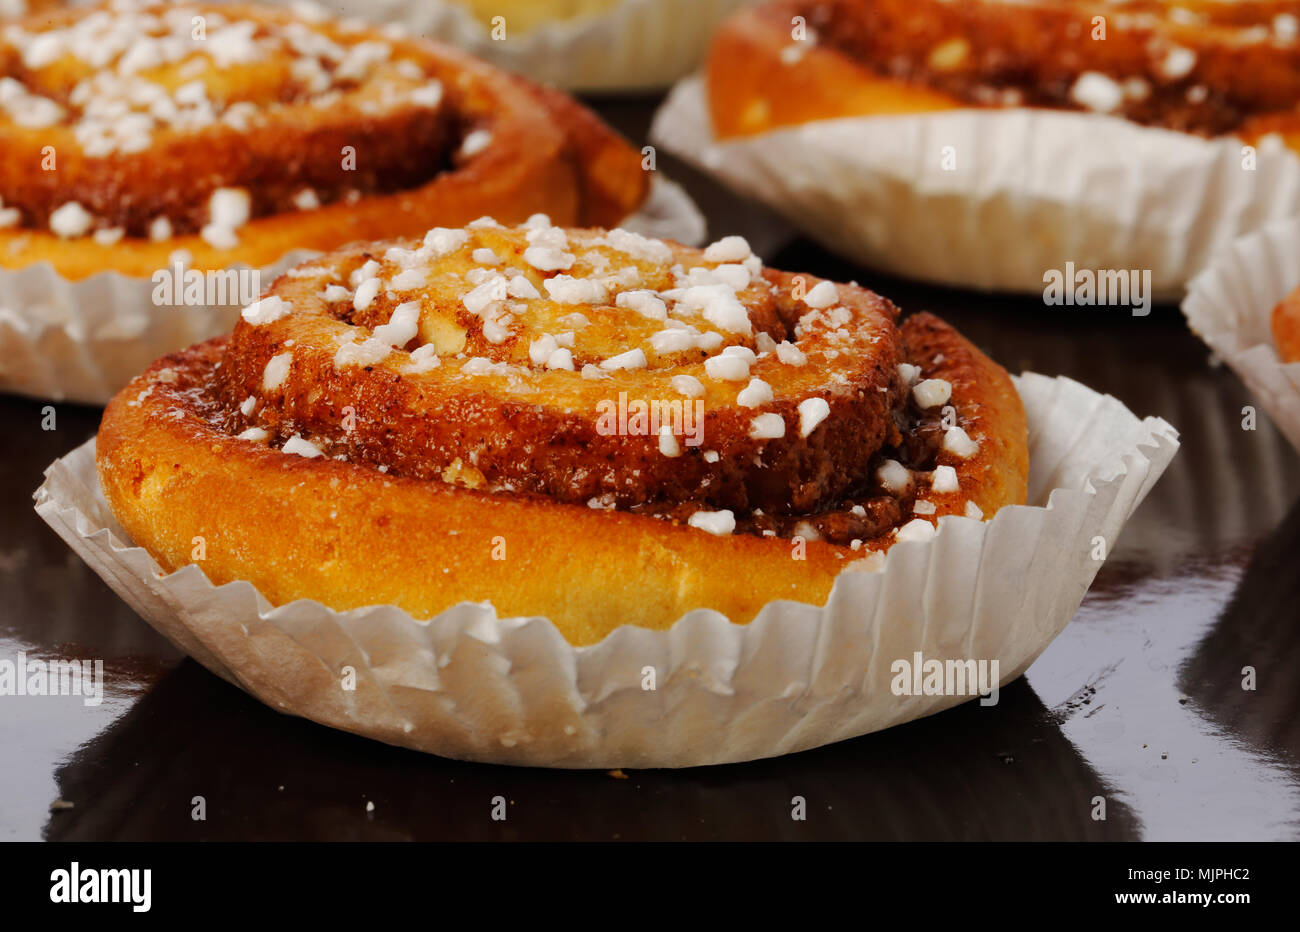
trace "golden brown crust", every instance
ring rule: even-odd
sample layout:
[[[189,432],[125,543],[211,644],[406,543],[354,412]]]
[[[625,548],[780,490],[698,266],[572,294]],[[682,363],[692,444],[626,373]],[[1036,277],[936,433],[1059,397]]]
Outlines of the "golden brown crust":
[[[723,538],[646,517],[554,503],[528,496],[491,495],[440,483],[383,476],[371,468],[331,461],[309,461],[212,431],[197,415],[180,420],[167,415],[169,397],[157,391],[134,408],[130,402],[149,383],[139,380],[109,404],[99,436],[98,456],[103,490],[125,531],[171,571],[190,562],[199,537],[207,553],[200,566],[215,583],[247,579],[276,605],[307,597],[337,609],[390,603],[425,618],[461,602],[490,601],[502,616],[539,615],[551,618],[573,644],[594,643],[622,623],[664,628],[693,607],[716,607],[738,621],[747,621],[771,598],[823,600],[845,561],[837,548],[811,543],[806,561],[792,562],[790,544],[742,535]],[[195,348],[164,362],[189,375],[215,364],[220,342]]]
[[[1034,106],[1077,110],[1099,108],[1142,124],[1208,135],[1232,133],[1251,140],[1267,132],[1297,133],[1300,123],[1294,112],[1300,97],[1300,47],[1293,30],[1300,7],[1297,3],[1033,2],[914,0],[782,0],[738,13],[716,35],[707,65],[711,111],[719,138],[753,134],[777,127],[836,117],[921,112],[962,107]],[[1111,106],[1106,97],[1074,92],[1084,75],[1119,94]],[[792,21],[801,16],[813,38],[802,42],[792,39]],[[1099,17],[1104,21],[1105,39],[1096,39]]]
[[[283,49],[251,63],[216,68],[202,56],[147,71],[150,80],[171,91],[203,81],[217,106],[254,108],[249,127],[219,119],[196,126],[158,124],[143,151],[86,151],[71,121],[85,118],[73,88],[102,72],[69,54],[39,68],[27,67],[22,56],[28,44],[0,45],[0,64],[6,77],[63,108],[63,117],[52,125],[24,126],[0,113],[0,194],[5,209],[21,213],[19,225],[0,230],[0,265],[13,268],[49,260],[64,277],[76,280],[107,269],[142,277],[168,266],[173,251],[187,251],[198,269],[221,268],[237,263],[266,267],[294,248],[329,250],[350,241],[419,234],[434,224],[459,226],[486,214],[514,223],[540,211],[568,224],[616,225],[642,204],[649,187],[637,152],[583,107],[557,92],[533,85],[438,43],[324,22],[302,23],[286,10],[237,5],[209,9],[197,3],[193,10],[230,21],[249,22],[275,39],[288,29],[307,30],[343,50],[383,44],[388,54],[359,84],[348,80],[313,98],[293,71],[304,57]],[[213,190],[233,187],[250,192],[252,220],[237,229],[238,244],[231,249],[201,235]],[[96,218],[86,235],[64,238],[51,232],[51,213],[74,201]],[[71,10],[24,21],[31,35],[84,20],[87,10]],[[156,242],[148,236],[151,222],[165,215],[175,235]],[[413,103],[417,92],[438,85],[442,99],[434,106]],[[324,206],[299,210],[292,199],[308,189]],[[122,240],[100,244],[89,233],[121,229]],[[472,133],[488,143],[476,151],[461,148]],[[46,171],[52,146],[58,170]]]
[[[714,134],[721,139],[746,136],[813,121],[851,116],[914,113],[958,108],[962,104],[950,96],[916,84],[879,75],[849,57],[814,45],[803,47],[792,42],[790,20],[802,6],[789,2],[766,4],[741,11],[725,22],[714,36],[706,63],[707,91]],[[790,63],[782,59],[782,54],[792,46],[800,54]]]
[[[1272,328],[1278,353],[1284,363],[1300,362],[1300,290],[1297,290],[1277,305],[1272,313]]]
[[[686,488],[656,489],[674,499],[610,509],[509,488],[468,488],[457,475],[429,478],[418,469],[406,432],[438,441],[442,424],[457,425],[449,397],[424,410],[425,429],[397,413],[371,374],[381,369],[418,382],[408,360],[419,337],[360,368],[348,363],[338,384],[302,351],[312,341],[332,341],[333,320],[302,308],[280,318],[240,325],[242,337],[222,338],[160,360],[116,397],[104,413],[97,450],[102,488],[124,530],[170,571],[197,559],[214,583],[248,579],[275,604],[309,597],[339,610],[389,602],[423,618],[465,601],[490,601],[503,616],[546,615],[573,644],[594,643],[622,623],[664,629],[689,610],[710,607],[743,624],[774,598],[823,604],[837,575],[868,552],[888,549],[905,523],[929,525],[944,515],[992,516],[1001,506],[1025,502],[1028,463],[1025,414],[1008,375],[943,322],[925,313],[913,317],[880,349],[891,366],[904,357],[921,371],[897,374],[908,386],[944,379],[952,396],[920,407],[897,398],[879,416],[884,426],[839,499],[787,516],[737,511],[736,533],[717,535],[687,522],[700,509]],[[788,392],[809,392],[803,381],[818,374],[831,381],[861,362],[817,356],[815,332],[823,314],[837,327],[893,330],[892,316],[865,322],[831,308],[800,319],[808,363],[790,366],[794,383],[770,373],[777,397],[753,410],[778,413]],[[558,436],[505,424],[484,439],[479,429],[457,439],[467,460],[483,439],[541,459]],[[291,357],[283,379],[269,387],[244,384],[243,354],[259,352],[264,340]],[[595,398],[574,372],[556,371],[536,380],[539,411],[573,395],[576,412]],[[308,415],[312,408],[342,417],[344,402],[351,402],[358,425],[374,419],[380,432],[360,443]],[[293,280],[310,282],[305,291],[283,290],[297,308],[333,269],[354,265],[357,255],[342,253],[319,260]],[[465,395],[507,393],[512,386],[489,375],[455,376],[442,384]],[[877,471],[890,459],[910,467],[906,488],[886,496]],[[310,437],[326,454],[308,459],[279,449],[290,430]],[[587,307],[595,334],[583,352],[608,357],[598,307]],[[564,309],[539,306],[515,312],[545,328]],[[733,406],[734,384],[709,386],[710,406]],[[854,411],[830,411],[811,436],[841,420],[866,428]],[[790,276],[765,270],[761,289],[791,289]],[[879,305],[849,286],[837,286],[839,301]],[[646,457],[615,466],[616,475],[658,466]],[[463,357],[448,351],[434,373],[463,368]],[[677,247],[672,263],[702,262],[701,254]],[[889,397],[893,378],[882,378],[872,394]],[[949,448],[952,425],[971,448]],[[421,325],[438,319],[436,303],[422,311]],[[259,427],[252,439],[237,438],[251,423]],[[867,411],[869,397],[846,393]],[[602,454],[589,454],[588,466],[602,466]],[[575,244],[582,231],[565,231]]]

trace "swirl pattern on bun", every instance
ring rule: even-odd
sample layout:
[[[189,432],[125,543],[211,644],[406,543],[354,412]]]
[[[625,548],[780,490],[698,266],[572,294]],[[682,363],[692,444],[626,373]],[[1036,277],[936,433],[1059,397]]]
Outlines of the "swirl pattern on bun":
[[[79,278],[106,269],[148,276],[181,249],[202,269],[242,262],[264,267],[294,248],[331,249],[349,241],[421,233],[435,223],[460,225],[489,212],[517,222],[538,210],[575,224],[617,224],[640,206],[649,186],[637,152],[574,101],[432,42],[319,14],[236,4],[118,2],[33,16],[0,29],[0,148],[0,263],[13,268],[48,259],[64,277]]]

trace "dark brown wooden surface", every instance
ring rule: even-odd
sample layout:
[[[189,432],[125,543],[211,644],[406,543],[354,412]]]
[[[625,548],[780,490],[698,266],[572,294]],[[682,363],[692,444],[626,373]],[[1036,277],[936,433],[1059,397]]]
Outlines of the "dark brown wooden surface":
[[[186,659],[134,615],[33,513],[30,498],[47,464],[94,434],[99,411],[57,404],[57,430],[41,430],[41,402],[0,396],[0,504],[0,655],[104,659],[107,697],[98,708],[67,698],[0,697],[0,839],[839,839],[1296,839],[1300,835],[1300,459],[1261,414],[1257,431],[1242,430],[1242,407],[1254,402],[1230,371],[1216,367],[1173,307],[1136,319],[1123,309],[1050,308],[1035,299],[975,295],[900,282],[841,262],[762,209],[738,201],[709,180],[662,156],[659,167],[685,183],[709,216],[712,235],[746,234],[772,265],[861,282],[895,299],[906,311],[931,309],[944,315],[1011,370],[1068,375],[1119,398],[1139,415],[1161,415],[1181,431],[1184,448],[1126,530],[1071,625],[991,710],[973,704],[880,734],[777,760],[683,772],[552,772],[463,764],[395,749],[274,713]],[[607,116],[640,142],[653,102],[601,104]],[[491,797],[512,800],[505,824],[489,818]],[[807,799],[808,820],[790,820],[791,796]],[[1090,818],[1096,795],[1109,800],[1105,822]],[[207,820],[191,821],[191,800],[207,799]],[[1257,669],[1258,689],[1240,688],[1244,666]],[[56,798],[73,805],[51,813]]]

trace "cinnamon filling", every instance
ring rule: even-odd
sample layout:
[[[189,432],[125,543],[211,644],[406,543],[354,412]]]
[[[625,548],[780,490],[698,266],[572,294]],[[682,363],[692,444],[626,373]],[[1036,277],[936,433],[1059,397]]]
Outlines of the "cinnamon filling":
[[[825,510],[804,514],[770,514],[759,509],[736,515],[735,533],[786,539],[820,540],[842,546],[878,539],[917,515],[914,505],[926,495],[926,476],[935,469],[945,426],[941,414],[922,410],[910,399],[895,416],[898,429],[896,441],[876,454],[872,459],[866,475],[850,486],[841,499]],[[642,506],[630,510],[658,518],[685,523],[693,510],[688,504],[669,508]],[[892,461],[907,471],[909,479],[903,488],[889,489],[878,479],[881,468]],[[962,427],[970,425],[969,419],[951,412],[950,416]]]

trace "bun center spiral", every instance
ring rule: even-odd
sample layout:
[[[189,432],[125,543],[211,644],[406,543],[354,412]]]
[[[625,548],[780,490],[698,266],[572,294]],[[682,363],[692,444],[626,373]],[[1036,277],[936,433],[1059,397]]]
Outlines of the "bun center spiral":
[[[220,412],[229,430],[248,431],[294,450],[371,464],[393,475],[447,481],[486,491],[535,493],[562,502],[666,513],[680,506],[792,515],[830,507],[861,482],[879,448],[899,436],[893,413],[905,399],[904,358],[892,304],[869,291],[765,269],[740,237],[729,237],[701,252],[619,230],[561,230],[540,216],[512,229],[484,219],[463,230],[434,229],[425,238],[341,251],[288,273],[242,315],[217,375]]]
[[[230,5],[128,3],[37,17],[5,27],[0,37],[0,143],[8,155],[0,172],[0,199],[27,226],[68,232],[80,225],[56,212],[73,202],[101,229],[119,229],[134,237],[195,234],[210,224],[233,228],[255,218],[354,199],[370,193],[411,189],[455,164],[463,148],[479,146],[456,101],[459,91],[440,76],[436,61],[418,45],[359,24],[316,17],[306,21],[285,11]],[[57,158],[57,171],[42,170],[51,147]]]

